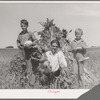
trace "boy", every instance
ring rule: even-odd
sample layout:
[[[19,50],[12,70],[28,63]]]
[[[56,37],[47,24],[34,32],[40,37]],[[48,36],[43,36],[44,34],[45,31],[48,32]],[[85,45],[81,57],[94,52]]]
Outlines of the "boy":
[[[84,72],[83,65],[84,67],[84,62],[87,58],[88,60],[88,57],[85,57],[86,51],[87,46],[83,39],[81,38],[83,34],[83,33],[82,29],[78,28],[75,30],[75,38],[76,36],[75,41],[74,39],[70,45],[73,56],[76,60],[78,65],[77,68],[73,68],[75,72],[76,70],[77,71],[76,74],[77,72],[78,76],[79,85],[82,85],[82,78],[81,78]]]
[[[32,66],[31,59],[31,55],[33,51],[32,45],[33,46],[35,46],[37,41],[34,35],[34,33],[33,35],[30,31],[29,33],[27,29],[28,27],[28,21],[24,19],[20,21],[20,25],[22,29],[22,31],[18,36],[17,41],[17,45],[21,53],[24,57],[26,61],[27,67],[27,75],[31,74],[32,72]],[[25,41],[26,42],[30,40],[32,43],[29,45],[25,45]]]

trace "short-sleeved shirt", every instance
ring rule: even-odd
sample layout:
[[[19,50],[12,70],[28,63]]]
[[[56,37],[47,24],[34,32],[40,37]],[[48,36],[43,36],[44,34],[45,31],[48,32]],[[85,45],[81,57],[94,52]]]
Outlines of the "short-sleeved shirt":
[[[55,54],[54,55],[51,51],[47,51],[49,52],[46,52],[46,54],[48,61],[49,61],[52,68],[53,73],[54,72],[58,70],[60,66],[60,65],[64,65],[62,66],[67,67],[67,63],[63,53],[64,52],[60,51]]]
[[[33,41],[32,42],[36,40],[36,39],[33,33],[31,32],[27,32],[29,31],[24,32],[22,31],[18,36],[17,41],[17,45],[21,54],[27,59],[29,59],[33,51],[33,49],[32,48],[28,49],[22,48],[23,49],[19,48],[19,46],[24,45],[25,42],[29,40]]]
[[[32,35],[32,32],[27,32],[29,31],[23,32],[23,31],[18,35],[17,42],[18,43],[19,43],[23,45],[24,45],[25,42],[29,40],[33,41],[32,42],[36,39],[33,33]]]
[[[70,45],[74,58],[75,58],[79,61],[82,61],[84,58],[85,53],[86,55],[86,50],[87,46],[83,39],[80,39],[78,42],[75,38],[75,41],[74,39]],[[82,47],[84,49],[75,51],[73,50],[77,47]]]

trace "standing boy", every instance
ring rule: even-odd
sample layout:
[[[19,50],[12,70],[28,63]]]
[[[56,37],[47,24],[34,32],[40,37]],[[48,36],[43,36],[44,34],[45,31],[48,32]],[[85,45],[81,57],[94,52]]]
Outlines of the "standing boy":
[[[36,41],[37,41],[34,35],[34,33],[33,35],[30,31],[29,33],[27,29],[28,27],[28,21],[24,19],[20,21],[20,25],[22,29],[21,33],[18,35],[17,41],[17,45],[19,49],[21,52],[21,53],[24,57],[27,64],[27,75],[30,75],[32,73],[32,69],[31,56],[33,50],[32,46],[36,45]],[[31,41],[31,43],[27,45],[24,44],[28,41]]]
[[[82,76],[84,72],[83,66],[84,68],[84,62],[87,58],[86,56],[85,58],[86,50],[87,46],[83,39],[81,38],[83,34],[83,33],[82,29],[78,28],[75,30],[75,38],[76,36],[75,40],[73,40],[70,46],[71,46],[71,50],[75,59],[76,59],[78,65],[77,68],[73,68],[74,70],[74,72],[75,70],[78,75],[78,78],[79,86],[83,84],[82,81]]]

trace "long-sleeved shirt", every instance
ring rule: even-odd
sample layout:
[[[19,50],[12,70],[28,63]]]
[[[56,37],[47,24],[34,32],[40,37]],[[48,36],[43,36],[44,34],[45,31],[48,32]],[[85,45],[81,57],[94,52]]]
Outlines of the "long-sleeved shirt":
[[[60,51],[55,54],[54,54],[50,51],[46,52],[46,54],[47,58],[50,63],[53,73],[54,72],[58,70],[60,66],[63,67],[67,67],[67,63],[63,53],[64,52]]]
[[[75,41],[74,39],[70,45],[71,49],[71,50],[73,54],[74,58],[75,58],[79,61],[82,61],[84,58],[85,53],[86,55],[86,50],[87,46],[83,39],[80,39],[78,42],[75,38]],[[75,50],[77,51],[73,50],[78,47],[82,47],[82,49],[80,50]]]

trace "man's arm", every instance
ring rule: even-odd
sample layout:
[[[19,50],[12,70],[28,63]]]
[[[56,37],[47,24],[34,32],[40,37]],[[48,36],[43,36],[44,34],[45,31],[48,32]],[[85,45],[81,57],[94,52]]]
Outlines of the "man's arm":
[[[62,51],[60,51],[59,53],[59,57],[58,60],[59,58],[59,62],[61,66],[62,67],[67,67],[67,62],[64,55]]]
[[[45,54],[42,54],[42,56],[40,60],[38,60],[42,63],[48,60],[47,59],[47,58]]]

